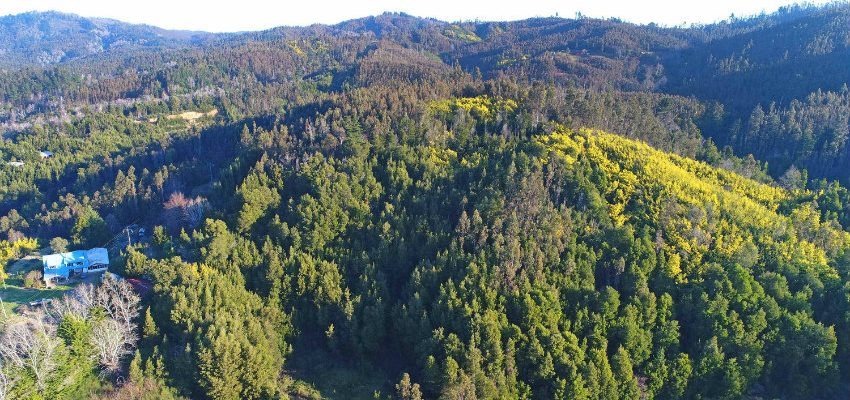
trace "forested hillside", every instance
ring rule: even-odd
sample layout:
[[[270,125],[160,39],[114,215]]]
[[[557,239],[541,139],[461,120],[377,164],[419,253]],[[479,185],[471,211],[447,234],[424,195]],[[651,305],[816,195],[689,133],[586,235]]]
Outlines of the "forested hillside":
[[[3,17],[0,49],[0,187],[0,265],[5,279],[0,327],[0,399],[735,399],[739,398],[832,399],[850,396],[850,204],[848,143],[850,112],[847,4],[791,8],[773,14],[690,27],[641,26],[614,20],[544,18],[512,22],[454,23],[389,13],[339,24],[224,35],[172,33],[113,22],[103,48],[80,53],[106,22],[50,13]],[[116,279],[41,289],[40,265],[27,269],[27,261],[45,253],[108,246]],[[48,60],[19,56],[52,49],[66,55]]]
[[[17,68],[31,65],[46,66],[63,63],[114,50],[123,50],[132,51],[145,48],[158,49],[200,42],[211,39],[216,35],[198,32],[170,31],[149,26],[129,24],[107,19],[90,19],[55,12],[39,13],[32,12],[32,13],[0,17],[0,68]]]

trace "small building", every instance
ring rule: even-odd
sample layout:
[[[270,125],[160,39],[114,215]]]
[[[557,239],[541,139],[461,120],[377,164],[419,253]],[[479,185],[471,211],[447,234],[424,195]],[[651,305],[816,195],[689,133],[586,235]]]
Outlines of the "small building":
[[[42,159],[45,159],[53,157],[54,154],[52,152],[48,151],[40,151],[39,154]]]
[[[7,165],[18,168],[22,167],[25,165],[24,162],[18,161],[9,161],[11,162],[7,162]]]
[[[43,265],[43,278],[46,284],[50,284],[57,281],[61,281],[76,276],[84,277],[90,273],[97,273],[106,271],[109,264],[108,251],[104,248],[95,248],[88,250],[80,250],[69,252],[46,255],[42,257]]]

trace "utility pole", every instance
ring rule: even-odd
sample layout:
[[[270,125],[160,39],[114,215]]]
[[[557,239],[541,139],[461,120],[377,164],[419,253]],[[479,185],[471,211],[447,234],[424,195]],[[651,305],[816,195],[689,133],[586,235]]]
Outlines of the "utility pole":
[[[127,247],[129,247],[132,245],[131,241],[130,232],[129,226],[125,227],[125,229],[127,235],[128,243]]]

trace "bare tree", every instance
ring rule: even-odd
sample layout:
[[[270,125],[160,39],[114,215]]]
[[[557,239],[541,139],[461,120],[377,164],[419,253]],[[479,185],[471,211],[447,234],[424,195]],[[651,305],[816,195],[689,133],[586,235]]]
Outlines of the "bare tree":
[[[95,321],[89,340],[95,351],[94,356],[103,368],[110,373],[117,371],[120,367],[121,359],[132,352],[136,345],[138,337],[136,320],[139,315],[139,297],[127,282],[107,275],[100,286],[96,287],[89,284],[81,284],[71,293],[64,296],[62,300],[55,303],[52,309],[54,320],[57,324],[64,318],[70,317],[88,320],[93,308],[99,308],[103,310],[108,318],[102,321]]]
[[[135,321],[139,314],[139,304],[140,298],[133,290],[131,285],[124,280],[120,280],[107,276],[104,280],[101,286],[97,288],[96,295],[96,304],[104,308],[108,316],[119,323],[124,330],[125,336],[131,345],[131,347],[135,345],[137,325]]]
[[[95,348],[95,356],[102,367],[107,371],[111,373],[120,369],[121,359],[132,352],[135,347],[138,337],[136,320],[139,315],[139,297],[127,282],[107,275],[100,286],[94,289],[92,306],[102,308],[109,318],[94,325],[90,338],[90,344]],[[86,300],[91,292],[87,289],[82,297]]]
[[[55,327],[45,322],[43,315],[37,314],[32,317],[8,324],[0,341],[0,354],[5,362],[15,368],[25,369],[32,373],[35,378],[37,387],[43,391],[50,373],[56,368],[55,354],[60,341],[54,333]]]
[[[201,197],[189,198],[180,192],[175,192],[170,196],[169,200],[164,203],[163,218],[166,226],[173,232],[179,231],[182,228],[188,228],[192,229],[198,226],[203,222],[205,213],[209,207],[207,200]]]
[[[95,356],[102,367],[107,371],[111,373],[119,370],[121,366],[121,359],[125,356],[131,353],[131,347],[127,343],[132,341],[126,336],[126,332],[121,323],[113,319],[106,319],[96,324],[92,329],[89,342],[95,350]]]
[[[65,294],[61,300],[53,302],[51,310],[54,318],[57,318],[57,322],[63,318],[70,315],[82,319],[88,319],[91,309],[96,305],[97,299],[97,289],[92,284],[80,284],[71,293]]]
[[[76,318],[89,321],[93,324],[89,342],[95,351],[93,355],[104,369],[111,373],[120,369],[122,359],[135,348],[138,337],[136,319],[139,315],[139,297],[127,282],[107,276],[99,287],[87,284],[80,285],[72,292],[64,296],[61,300],[54,302],[47,313],[38,313],[29,318],[7,325],[0,341],[0,359],[14,368],[28,369],[35,377],[37,386],[43,391],[48,375],[57,367],[53,357],[60,342],[56,335],[56,327],[65,318]],[[101,320],[92,319],[92,309],[101,308],[108,318]],[[4,376],[0,376],[0,389],[9,382],[3,380]]]

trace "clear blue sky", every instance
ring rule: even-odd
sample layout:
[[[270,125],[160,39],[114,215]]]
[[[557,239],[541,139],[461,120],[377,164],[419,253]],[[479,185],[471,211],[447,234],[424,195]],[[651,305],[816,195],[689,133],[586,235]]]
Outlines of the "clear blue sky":
[[[55,10],[91,17],[108,17],[128,22],[149,24],[165,28],[199,30],[218,32],[266,29],[283,25],[308,25],[314,23],[332,24],[349,19],[378,14],[387,11],[401,11],[417,16],[432,17],[447,21],[468,20],[513,20],[539,16],[552,16],[573,17],[577,11],[592,17],[615,17],[638,23],[654,22],[666,25],[715,22],[726,18],[731,14],[742,16],[774,11],[781,6],[796,3],[792,0],[495,0],[484,1],[452,0],[264,0],[0,0],[0,16],[35,10]],[[826,0],[812,0],[817,4],[831,2]]]

